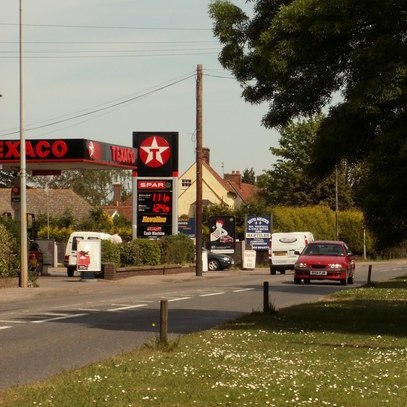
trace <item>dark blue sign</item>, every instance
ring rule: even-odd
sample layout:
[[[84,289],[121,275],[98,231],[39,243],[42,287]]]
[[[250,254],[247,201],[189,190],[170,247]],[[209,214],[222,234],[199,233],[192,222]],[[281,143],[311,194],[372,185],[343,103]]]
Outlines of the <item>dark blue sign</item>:
[[[195,238],[195,218],[190,218],[186,219],[184,218],[180,218],[182,219],[178,219],[178,233],[187,235],[188,237]]]
[[[246,228],[245,236],[246,246],[250,247],[253,250],[268,250],[269,242],[271,235],[271,224],[270,215],[263,216],[247,215]]]

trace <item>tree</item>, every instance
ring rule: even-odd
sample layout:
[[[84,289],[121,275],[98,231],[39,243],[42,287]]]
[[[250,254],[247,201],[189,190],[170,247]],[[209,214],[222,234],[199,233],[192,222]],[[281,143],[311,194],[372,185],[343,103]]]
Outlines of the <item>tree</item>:
[[[0,171],[0,187],[3,188],[11,188],[14,184],[17,173],[15,172],[4,171]]]
[[[336,182],[338,182],[339,209],[344,210],[354,206],[352,195],[352,177],[347,165],[343,162],[338,167],[338,172],[334,171],[326,177],[322,179],[315,178],[307,172],[313,146],[315,142],[317,131],[323,118],[321,115],[314,118],[291,123],[281,129],[279,143],[281,147],[271,147],[270,150],[274,156],[279,157],[271,170],[266,172],[259,182],[262,189],[261,194],[269,205],[303,206],[325,204],[334,210],[336,206]]]
[[[242,85],[244,98],[251,103],[269,102],[271,108],[262,121],[265,126],[279,128],[294,119],[315,114],[330,106],[326,117],[319,128],[311,155],[311,163],[314,174],[324,178],[345,158],[350,162],[363,162],[365,176],[361,181],[366,198],[361,201],[367,221],[383,245],[390,245],[407,238],[407,206],[402,202],[407,181],[406,153],[407,141],[405,136],[407,91],[407,0],[253,0],[253,18],[228,1],[218,0],[210,4],[209,13],[214,21],[214,33],[223,45],[219,59],[222,65],[233,73]],[[385,184],[377,185],[379,179]],[[394,164],[400,165],[395,171]]]
[[[245,169],[243,172],[242,177],[242,182],[245,183],[249,184],[256,185],[256,179],[255,172],[253,168],[249,169]]]
[[[63,171],[60,176],[29,177],[29,182],[33,185],[44,188],[47,187],[55,189],[71,189],[88,201],[91,205],[96,206],[106,205],[112,203],[112,187],[114,183],[119,182],[124,186],[123,190],[126,191],[130,189],[130,185],[131,175],[129,171],[125,170],[72,170],[68,171]]]

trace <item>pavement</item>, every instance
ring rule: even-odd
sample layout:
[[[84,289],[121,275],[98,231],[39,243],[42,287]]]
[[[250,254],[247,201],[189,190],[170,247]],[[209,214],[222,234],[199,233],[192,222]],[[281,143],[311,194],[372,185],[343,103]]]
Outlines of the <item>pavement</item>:
[[[66,267],[48,267],[42,275],[38,277],[36,282],[37,286],[24,288],[20,287],[0,289],[0,304],[5,302],[22,301],[36,297],[64,295],[75,295],[98,290],[102,290],[112,286],[124,285],[128,286],[135,285],[152,285],[161,282],[171,282],[192,280],[196,278],[196,274],[190,272],[165,275],[147,275],[128,277],[116,280],[92,279],[83,279],[75,273],[74,277],[67,277]],[[201,278],[214,278],[224,276],[228,274],[236,274],[240,272],[247,274],[248,270],[236,270],[232,269],[219,272],[204,272]]]

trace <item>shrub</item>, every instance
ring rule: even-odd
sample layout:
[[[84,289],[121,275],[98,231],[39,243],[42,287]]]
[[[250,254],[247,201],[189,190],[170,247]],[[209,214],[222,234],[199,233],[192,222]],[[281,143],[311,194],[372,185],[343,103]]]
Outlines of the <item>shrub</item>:
[[[195,247],[193,241],[188,237],[181,234],[177,234],[179,235],[167,236],[163,238],[158,241],[161,253],[161,262],[168,264],[183,264],[193,262],[195,257]]]
[[[108,240],[101,240],[101,262],[104,263],[114,263],[116,267],[119,267],[121,263],[120,246],[120,244],[114,243]]]
[[[135,239],[129,242],[123,243],[120,247],[120,251],[121,265],[124,266],[155,265],[160,264],[161,259],[159,246],[156,240],[142,239]]]
[[[17,254],[15,250],[17,243],[12,235],[3,224],[0,224],[0,277],[13,277],[18,276],[19,263]]]

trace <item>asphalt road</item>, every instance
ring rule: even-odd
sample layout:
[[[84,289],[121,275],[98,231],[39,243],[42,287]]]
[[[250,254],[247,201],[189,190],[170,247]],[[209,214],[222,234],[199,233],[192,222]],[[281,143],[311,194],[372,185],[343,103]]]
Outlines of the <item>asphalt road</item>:
[[[65,290],[44,291],[44,295],[0,301],[0,388],[37,381],[48,377],[63,370],[74,368],[134,349],[154,339],[159,333],[160,302],[167,299],[169,311],[169,334],[174,336],[207,329],[250,312],[263,309],[263,282],[269,283],[269,300],[277,309],[296,304],[315,301],[332,292],[346,288],[331,282],[322,282],[309,285],[293,285],[293,273],[271,276],[267,268],[248,271],[232,271],[221,273],[206,273],[201,278],[192,275],[137,277],[118,282],[104,283],[95,282],[81,283],[74,279],[70,280],[64,277]],[[407,274],[407,262],[403,261],[374,263],[372,270],[372,281],[380,281]],[[355,286],[363,284],[367,281],[368,263],[358,263],[356,271]]]

